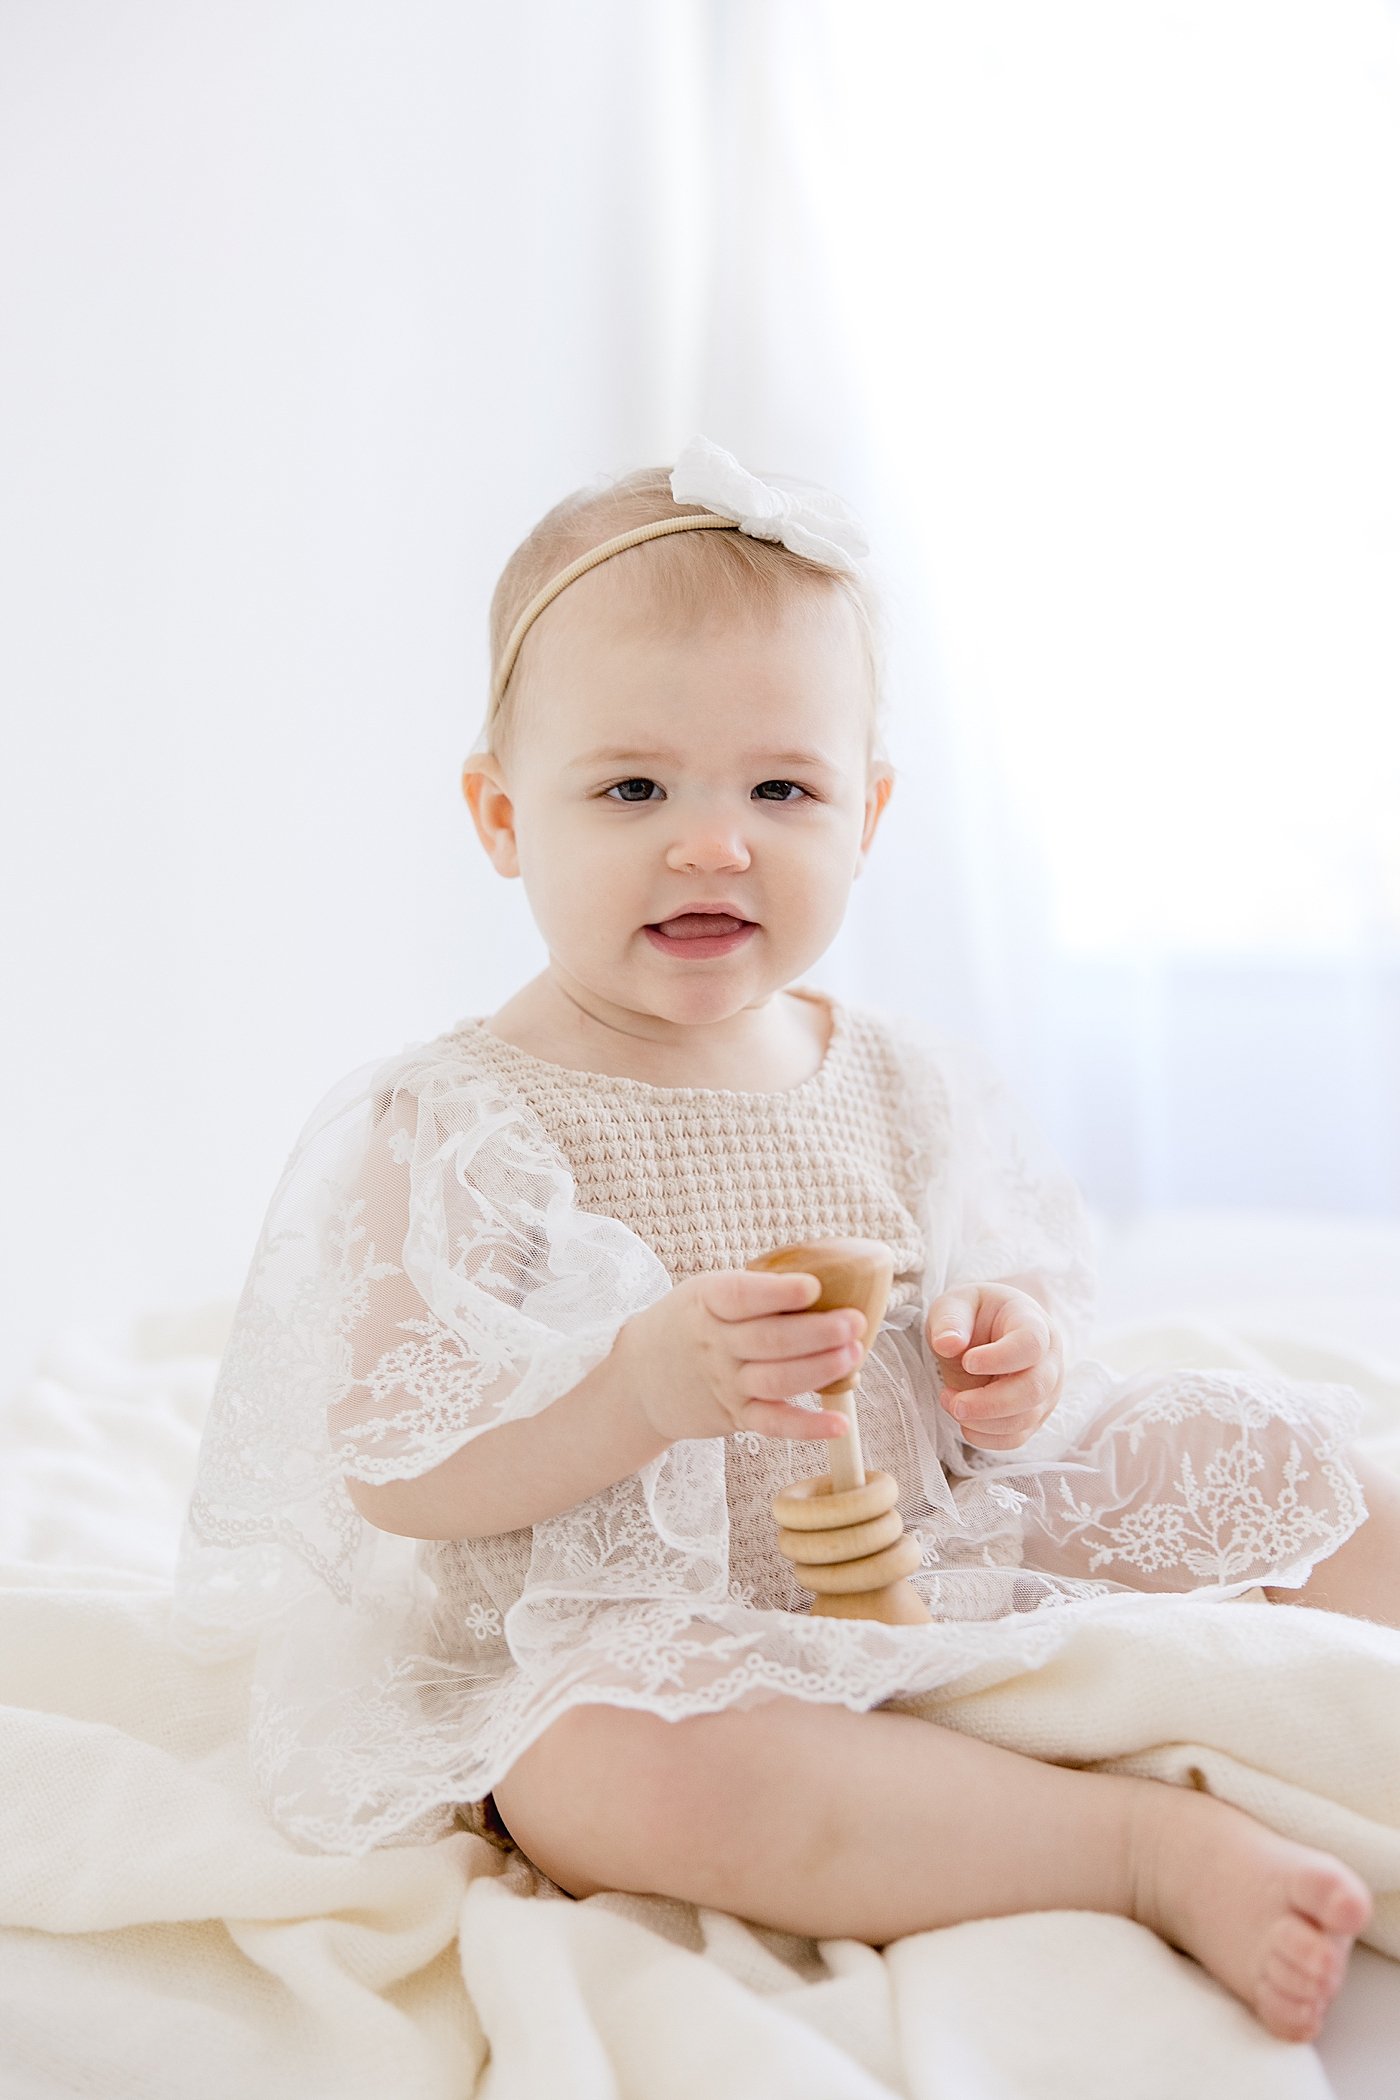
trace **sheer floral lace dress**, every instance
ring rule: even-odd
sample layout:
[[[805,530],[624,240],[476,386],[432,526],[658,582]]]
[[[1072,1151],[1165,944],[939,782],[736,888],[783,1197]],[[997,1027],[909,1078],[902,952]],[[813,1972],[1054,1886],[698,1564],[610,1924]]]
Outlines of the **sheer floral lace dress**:
[[[458,1820],[491,1834],[490,1790],[526,1746],[573,1703],[600,1701],[679,1718],[784,1694],[866,1710],[894,1698],[1043,1662],[1084,1600],[1155,1589],[1226,1601],[1262,1582],[1297,1587],[1366,1517],[1346,1448],[1363,1415],[1354,1390],[1226,1369],[1117,1374],[1085,1354],[1093,1311],[1092,1239],[1079,1194],[996,1075],[965,1039],[795,987],[831,1007],[831,1036],[818,1071],[777,1094],[669,1087],[560,1067],[501,1041],[479,1017],[348,1075],[317,1106],[298,1139],[268,1209],[211,1402],[177,1567],[174,1635],[189,1654],[253,1653],[249,1759],[269,1815],[301,1846],[340,1853],[433,1838]],[[754,1435],[689,1440],[567,1513],[490,1539],[417,1542],[376,1530],[356,1513],[345,1486],[422,1474],[495,1425],[542,1411],[606,1357],[621,1324],[692,1273],[735,1266],[785,1242],[849,1234],[882,1239],[894,1252],[895,1285],[862,1371],[858,1401],[866,1464],[894,1475],[933,1624],[904,1628],[814,1616],[777,1547],[770,1499],[793,1478],[826,1470],[822,1445]],[[998,1279],[1032,1290],[1059,1319],[1068,1367],[1058,1409],[1017,1451],[978,1452],[938,1404],[940,1373],[922,1332],[925,1308],[949,1284]]]

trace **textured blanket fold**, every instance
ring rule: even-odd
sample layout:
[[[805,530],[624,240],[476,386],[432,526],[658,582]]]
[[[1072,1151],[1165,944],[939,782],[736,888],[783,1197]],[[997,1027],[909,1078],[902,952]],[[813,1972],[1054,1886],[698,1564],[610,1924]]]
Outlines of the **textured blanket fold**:
[[[1022,2094],[1287,2096],[1328,2092],[1314,2051],[1277,2043],[1201,1968],[1126,1919],[1072,1912],[986,1920],[910,1937],[881,1954],[853,1942],[810,1943],[666,1900],[607,1895],[579,1904],[553,1894],[520,1861],[467,1834],[354,1860],[293,1852],[253,1805],[241,1759],[245,1667],[202,1670],[165,1644],[163,1593],[27,1586],[0,1594],[4,1689],[0,1893],[7,1940],[0,2003],[15,2094],[122,2090],[117,2074],[151,2097],[293,2092],[471,2094],[490,2050],[492,2100],[504,2095],[713,2095],[717,2087],[757,2096]],[[1206,1787],[1278,1829],[1343,1857],[1377,1893],[1370,1943],[1400,1956],[1400,1633],[1312,1610],[1153,1598],[1104,1600],[1052,1661],[959,1697],[916,1702],[925,1717],[1046,1758]]]
[[[204,1667],[182,1658],[165,1637],[170,1588],[151,1568],[80,1568],[16,1556],[0,1568],[0,2088],[18,2100],[140,2092],[143,2100],[245,2100],[248,2093],[462,2099],[711,2100],[717,2090],[764,2100],[1065,2100],[1310,2099],[1333,2092],[1316,2049],[1278,2042],[1210,1975],[1141,1926],[1096,1912],[1056,1912],[983,1920],[908,1937],[879,1952],[854,1941],[813,1942],[660,1898],[605,1895],[574,1904],[510,1855],[467,1833],[354,1859],[295,1852],[253,1802],[242,1749],[248,1687],[246,1663]],[[909,1702],[925,1719],[1053,1760],[1205,1787],[1280,1831],[1336,1853],[1377,1895],[1370,1945],[1400,1959],[1400,1632],[1303,1608],[1158,1596],[1108,1598],[1083,1609],[1064,1648],[1034,1669],[986,1667],[975,1690]]]

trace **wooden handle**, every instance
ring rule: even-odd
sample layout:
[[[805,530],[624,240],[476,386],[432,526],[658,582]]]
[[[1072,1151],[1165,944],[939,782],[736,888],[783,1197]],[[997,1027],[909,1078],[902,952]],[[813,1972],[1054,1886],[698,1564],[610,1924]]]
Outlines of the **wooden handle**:
[[[849,1425],[847,1436],[830,1440],[827,1446],[832,1481],[839,1491],[861,1487],[866,1479],[855,1407],[855,1389],[868,1349],[881,1324],[893,1281],[894,1263],[889,1248],[882,1242],[856,1237],[840,1237],[785,1246],[755,1258],[745,1265],[755,1271],[813,1274],[822,1289],[808,1311],[854,1308],[865,1314],[866,1326],[856,1366],[819,1391],[835,1411],[844,1414]]]

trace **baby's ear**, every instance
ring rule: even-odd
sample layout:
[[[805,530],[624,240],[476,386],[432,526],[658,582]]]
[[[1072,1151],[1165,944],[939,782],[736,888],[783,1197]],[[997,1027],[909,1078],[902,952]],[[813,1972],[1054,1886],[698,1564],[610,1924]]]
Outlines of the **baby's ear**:
[[[895,778],[892,768],[885,764],[873,768],[867,793],[865,817],[860,847],[861,862],[870,849],[880,818],[892,792]]]
[[[463,767],[462,786],[479,837],[494,867],[504,876],[518,876],[520,872],[513,806],[499,761],[490,754],[476,753],[467,759]]]

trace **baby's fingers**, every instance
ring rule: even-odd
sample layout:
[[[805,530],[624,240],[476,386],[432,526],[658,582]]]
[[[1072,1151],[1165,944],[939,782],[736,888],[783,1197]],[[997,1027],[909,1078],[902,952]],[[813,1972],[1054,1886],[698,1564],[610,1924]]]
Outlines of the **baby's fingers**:
[[[851,1370],[861,1360],[860,1344],[852,1343],[829,1349],[819,1354],[773,1361],[746,1361],[742,1371],[743,1389],[748,1397],[759,1400],[783,1400],[799,1393],[818,1392]]]
[[[845,1417],[838,1413],[801,1408],[781,1402],[751,1399],[744,1404],[741,1427],[753,1430],[762,1435],[789,1439],[830,1440],[848,1433],[849,1426]]]
[[[1023,1374],[990,1380],[986,1386],[974,1391],[959,1392],[950,1402],[946,1394],[943,1403],[951,1415],[960,1422],[971,1422],[986,1428],[1004,1428],[1009,1419],[1018,1418],[1028,1410],[1044,1406],[1048,1396],[1048,1375],[1037,1366]]]
[[[961,1361],[964,1369],[979,1376],[996,1376],[1031,1369],[1045,1354],[1046,1340],[1030,1328],[1020,1327],[992,1342],[971,1347],[964,1352]]]
[[[962,1431],[962,1441],[977,1449],[992,1451],[1014,1449],[1025,1443],[1040,1425],[1043,1416],[1037,1413],[993,1426],[969,1426]]]
[[[746,1360],[781,1359],[791,1361],[823,1351],[833,1352],[864,1335],[866,1323],[863,1313],[853,1308],[840,1308],[819,1313],[796,1310],[765,1318],[754,1317],[745,1323],[742,1337],[737,1339],[737,1346]]]

